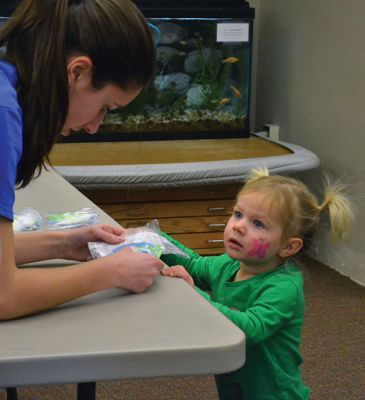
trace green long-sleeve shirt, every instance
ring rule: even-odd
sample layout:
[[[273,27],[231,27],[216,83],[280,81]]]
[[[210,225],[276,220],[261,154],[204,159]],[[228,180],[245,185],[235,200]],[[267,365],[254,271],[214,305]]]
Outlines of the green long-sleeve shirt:
[[[303,278],[295,264],[289,263],[270,271],[245,280],[234,282],[233,280],[240,267],[239,262],[231,259],[226,253],[220,256],[200,256],[165,234],[163,235],[191,257],[189,258],[173,255],[166,255],[162,257],[163,261],[170,266],[179,264],[184,266],[193,278],[196,286],[196,290],[244,332],[246,336],[246,362],[244,366],[235,372],[217,376],[217,382],[239,384],[243,387],[244,399],[253,400],[298,400],[309,399],[309,389],[303,385],[300,369],[302,359],[299,349],[304,310]],[[211,297],[204,291],[208,289],[211,293]]]

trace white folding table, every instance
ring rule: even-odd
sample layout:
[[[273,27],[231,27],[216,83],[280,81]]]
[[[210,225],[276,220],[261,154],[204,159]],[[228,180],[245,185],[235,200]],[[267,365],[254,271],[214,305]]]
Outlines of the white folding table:
[[[108,290],[84,297],[40,314],[0,323],[0,387],[65,383],[90,382],[131,378],[221,373],[235,370],[242,366],[245,360],[245,336],[239,329],[182,280],[159,276],[152,287],[142,294],[129,294],[116,290]],[[98,210],[104,222],[116,223],[54,171],[45,172],[28,187],[17,192],[15,210],[25,207],[33,207],[42,213],[75,210],[91,206]],[[35,264],[41,268],[69,264],[61,259]],[[80,389],[79,398],[91,396],[87,389],[93,388],[91,383]]]

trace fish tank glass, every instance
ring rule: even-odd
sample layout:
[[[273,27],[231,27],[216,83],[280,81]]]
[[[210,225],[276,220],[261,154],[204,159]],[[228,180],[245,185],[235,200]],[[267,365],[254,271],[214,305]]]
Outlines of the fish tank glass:
[[[75,132],[66,138],[62,138],[62,142],[118,141],[135,140],[156,140],[199,139],[249,137],[249,127],[252,38],[254,11],[245,0],[181,0],[175,4],[170,0],[134,0],[150,24],[155,37],[157,58],[156,75],[153,82],[141,92],[139,96],[126,107],[108,113],[100,127],[97,135],[89,135],[83,132]]]

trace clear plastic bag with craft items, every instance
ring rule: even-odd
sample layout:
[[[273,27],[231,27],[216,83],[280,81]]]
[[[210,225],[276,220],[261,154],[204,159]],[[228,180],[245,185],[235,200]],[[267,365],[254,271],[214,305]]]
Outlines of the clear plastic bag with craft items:
[[[22,232],[39,230],[43,225],[43,219],[38,211],[29,207],[27,207],[17,212],[14,212],[13,228],[14,232]]]
[[[98,214],[95,209],[91,208],[84,208],[79,210],[48,214],[46,216],[47,228],[50,230],[57,230],[77,228],[85,226],[92,225],[100,223],[100,218]]]
[[[189,256],[160,234],[159,224],[157,220],[154,220],[144,226],[127,229],[126,232],[125,241],[120,244],[114,245],[103,242],[89,242],[88,244],[91,255],[94,258],[104,257],[119,251],[127,247],[131,248],[132,251],[155,255],[158,259],[163,254],[176,254],[188,258]]]

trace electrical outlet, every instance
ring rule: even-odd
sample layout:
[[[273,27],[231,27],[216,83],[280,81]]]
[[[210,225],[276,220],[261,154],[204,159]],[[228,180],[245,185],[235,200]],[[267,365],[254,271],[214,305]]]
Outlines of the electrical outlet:
[[[273,140],[278,141],[280,140],[279,131],[280,131],[279,126],[280,125],[272,124],[264,124],[263,129],[268,133],[268,137]]]

